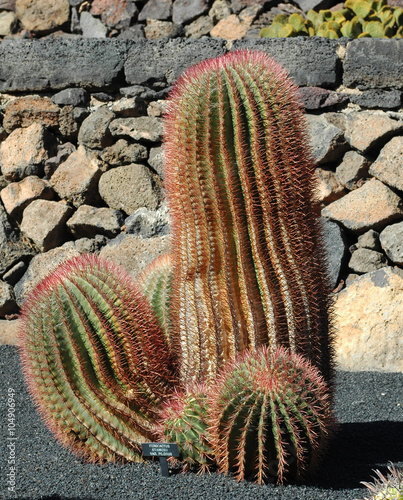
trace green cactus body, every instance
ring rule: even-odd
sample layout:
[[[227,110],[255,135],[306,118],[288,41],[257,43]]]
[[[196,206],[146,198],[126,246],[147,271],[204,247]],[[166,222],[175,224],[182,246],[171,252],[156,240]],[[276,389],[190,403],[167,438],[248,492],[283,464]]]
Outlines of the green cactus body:
[[[201,472],[205,472],[214,464],[213,453],[211,447],[209,431],[209,411],[207,399],[207,388],[202,384],[188,386],[186,391],[178,391],[165,403],[160,415],[160,422],[157,430],[160,440],[177,443],[180,451],[182,460],[185,465],[185,470],[196,468]]]
[[[171,346],[172,340],[170,337],[171,334],[169,314],[171,293],[172,275],[172,258],[170,254],[164,254],[159,257],[148,266],[137,278],[136,282],[143,294],[149,301],[156,315],[160,325],[165,334],[165,338],[169,347]]]
[[[334,429],[335,421],[330,406],[328,388],[318,371],[302,357],[280,347],[273,354],[264,346],[256,352],[248,352],[226,365],[210,391],[209,400],[211,415],[210,433],[214,452],[221,472],[227,473],[232,470],[238,480],[253,477],[258,483],[271,482],[296,481],[313,472]]]
[[[372,483],[362,482],[360,483],[364,485],[370,490],[371,496],[364,499],[365,500],[403,500],[403,470],[396,468],[391,462],[388,466],[389,473],[386,476],[378,470],[374,471],[377,475]]]
[[[91,461],[121,460],[138,461],[141,455],[140,442],[153,438],[153,428],[160,404],[177,380],[173,363],[164,340],[164,336],[147,302],[123,270],[94,256],[81,256],[65,263],[33,291],[23,307],[20,346],[23,367],[29,388],[39,409],[48,425],[61,442]]]
[[[172,218],[173,257],[172,310],[172,329],[182,365],[181,374],[182,381],[197,381],[213,378],[224,361],[235,358],[236,353],[267,344],[273,349],[281,344],[303,354],[319,368],[329,382],[332,377],[332,350],[328,326],[328,290],[317,218],[311,200],[311,190],[314,167],[304,130],[305,125],[295,86],[288,79],[285,71],[263,53],[242,51],[207,61],[188,70],[179,80],[170,97],[165,129],[165,181]]]

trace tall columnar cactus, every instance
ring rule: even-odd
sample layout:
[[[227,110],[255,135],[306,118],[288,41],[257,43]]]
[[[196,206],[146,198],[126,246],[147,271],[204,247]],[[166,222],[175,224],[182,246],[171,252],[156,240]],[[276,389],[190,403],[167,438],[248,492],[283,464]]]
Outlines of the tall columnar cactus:
[[[235,357],[236,353],[267,344],[273,349],[281,344],[311,360],[330,383],[333,374],[331,339],[328,324],[329,295],[318,218],[311,200],[314,166],[305,131],[305,124],[296,88],[279,65],[263,53],[240,51],[204,62],[188,70],[178,81],[170,97],[165,130],[165,180],[172,221],[173,272],[171,312],[172,334],[182,362],[181,377],[184,381],[213,379],[222,363]]]
[[[316,368],[303,358],[281,347],[271,353],[266,346],[255,352],[246,352],[234,361],[227,363],[211,390],[209,401],[211,416],[210,432],[212,445],[221,472],[234,471],[238,481],[251,476],[259,483],[267,481],[281,483],[285,480],[299,480],[311,472],[320,459],[334,426],[334,419],[331,409],[328,387]]]
[[[154,438],[154,427],[160,404],[176,383],[175,364],[169,353],[162,331],[148,303],[124,271],[111,263],[100,261],[96,256],[82,256],[67,262],[35,289],[27,300],[22,311],[21,352],[26,379],[35,401],[50,428],[63,443],[91,461],[120,460],[137,461],[141,455],[140,443]]]

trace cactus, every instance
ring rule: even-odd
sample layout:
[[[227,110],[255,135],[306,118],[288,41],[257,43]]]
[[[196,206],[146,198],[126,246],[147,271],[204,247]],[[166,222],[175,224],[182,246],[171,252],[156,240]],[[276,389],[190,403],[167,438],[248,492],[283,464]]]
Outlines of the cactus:
[[[305,133],[302,108],[298,101],[297,90],[280,66],[263,53],[239,51],[200,64],[188,70],[178,81],[170,97],[165,129],[165,182],[172,220],[173,274],[171,308],[173,348],[181,356],[181,378],[183,382],[212,380],[224,362],[233,359],[238,352],[268,344],[273,349],[281,344],[304,355],[316,365],[329,383],[333,379],[332,344],[328,324],[329,291],[324,270],[324,260],[317,215],[311,201],[314,167]]]
[[[143,294],[149,301],[157,317],[159,323],[164,333],[166,341],[170,348],[172,341],[170,337],[171,333],[169,315],[169,305],[171,294],[172,268],[172,259],[170,254],[163,254],[152,262],[137,278],[136,282]]]
[[[147,302],[125,272],[113,264],[93,256],[80,256],[65,263],[32,292],[23,307],[20,345],[24,373],[31,392],[38,407],[49,427],[60,441],[90,461],[139,460],[141,456],[140,442],[154,438],[154,427],[160,404],[176,383],[175,364],[168,351],[163,334]]]
[[[360,482],[364,485],[371,491],[371,497],[365,497],[365,500],[403,500],[403,471],[398,469],[391,463],[388,466],[389,473],[386,477],[378,470],[374,471],[378,477],[374,479],[374,483]]]
[[[157,432],[161,441],[165,441],[177,443],[185,466],[184,470],[195,468],[202,472],[206,472],[214,463],[208,427],[209,425],[209,411],[207,401],[207,387],[200,384],[189,386],[186,391],[177,391],[164,405],[160,415],[160,422],[157,428]]]
[[[301,16],[295,13],[288,17],[282,13],[275,17],[271,26],[262,29],[260,33],[261,37],[319,36],[335,39],[344,36],[351,38],[371,37],[376,38],[403,38],[403,8],[386,5],[386,0],[346,0],[344,8],[338,11],[322,10],[318,12],[309,9],[305,19]]]
[[[266,482],[276,482],[281,484],[285,481],[298,480],[313,472],[330,438],[335,426],[335,421],[331,410],[328,388],[318,371],[302,357],[280,347],[273,354],[265,346],[256,352],[244,352],[237,360],[227,363],[210,392],[209,403],[211,414],[211,425],[210,430],[212,445],[220,471],[226,473],[234,469],[236,479],[240,480],[253,476],[259,484]]]

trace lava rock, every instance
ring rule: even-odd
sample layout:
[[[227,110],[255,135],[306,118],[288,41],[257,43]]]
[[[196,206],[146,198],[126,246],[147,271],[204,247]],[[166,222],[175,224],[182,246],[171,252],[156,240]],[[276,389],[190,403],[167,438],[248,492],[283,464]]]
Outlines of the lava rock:
[[[160,118],[150,117],[140,117],[136,118],[120,118],[113,120],[110,124],[110,130],[113,137],[130,137],[135,140],[143,140],[151,142],[159,142],[162,140],[163,128],[162,123]]]
[[[112,166],[119,166],[127,164],[134,163],[147,159],[148,154],[146,147],[140,144],[136,143],[130,144],[124,139],[119,139],[116,143],[109,147],[104,149],[100,154],[100,158],[107,163]]]
[[[71,105],[75,107],[80,106],[84,106],[88,103],[89,99],[89,93],[85,89],[79,88],[69,88],[56,93],[51,99],[53,103],[60,105]]]
[[[83,121],[78,134],[78,143],[90,149],[101,149],[112,144],[112,138],[109,129],[109,125],[116,115],[105,106],[100,106]]]
[[[379,239],[382,246],[386,254],[392,262],[398,265],[403,265],[403,222],[399,222],[388,226],[380,233]]]
[[[382,250],[381,247],[379,240],[379,234],[378,232],[371,229],[370,230],[358,237],[357,247],[363,248],[367,248],[373,250],[378,251],[378,252]]]
[[[322,230],[324,245],[326,250],[330,287],[335,288],[337,284],[347,256],[347,241],[344,232],[341,227],[337,224],[324,218],[321,218]]]
[[[403,192],[403,136],[398,136],[390,140],[383,148],[375,161],[370,168],[369,173],[388,185]]]
[[[348,151],[344,156],[342,162],[336,169],[336,176],[340,183],[350,191],[358,187],[357,183],[361,180],[367,177],[370,162],[363,156],[354,151]]]
[[[70,12],[70,8],[68,0],[16,0],[16,14],[25,30],[36,32],[45,32],[54,31],[68,21]]]
[[[67,222],[67,226],[72,233],[77,238],[87,237],[90,238],[94,237],[98,234],[100,234],[110,238],[116,236],[120,231],[124,219],[123,215],[120,211],[105,207],[99,208],[87,205],[81,205],[74,214]]]
[[[362,274],[374,271],[388,265],[386,258],[383,253],[372,250],[365,248],[359,248],[354,251],[351,258],[349,262],[349,268],[356,273]]]
[[[338,160],[348,148],[342,130],[328,121],[325,115],[307,115],[307,119],[311,145],[314,158],[317,164],[320,165]]]
[[[396,108],[400,106],[402,102],[402,92],[395,90],[388,90],[375,89],[371,90],[367,90],[360,94],[352,94],[349,96],[351,102],[360,106],[363,108],[376,108],[391,109]]]
[[[172,0],[148,0],[145,4],[138,16],[138,21],[144,21],[148,19],[164,20],[168,20],[172,15]]]

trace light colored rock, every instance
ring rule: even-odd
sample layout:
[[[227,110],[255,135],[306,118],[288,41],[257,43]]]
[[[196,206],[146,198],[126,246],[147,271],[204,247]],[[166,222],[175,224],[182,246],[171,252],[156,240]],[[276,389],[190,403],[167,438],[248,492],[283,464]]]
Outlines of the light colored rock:
[[[361,111],[350,113],[347,117],[345,137],[352,147],[364,153],[374,148],[383,140],[395,132],[399,130],[403,129],[403,124],[391,118],[384,112]]]
[[[215,24],[225,18],[229,16],[233,13],[230,4],[225,0],[215,0],[208,14],[212,19]]]
[[[88,116],[83,122],[80,128],[78,136],[78,143],[88,148],[97,148],[101,149],[108,146],[112,143],[112,138],[109,129],[109,125],[115,116],[114,113],[104,106],[101,106]]]
[[[140,144],[135,143],[130,145],[125,139],[119,139],[116,143],[109,147],[103,150],[100,155],[101,159],[107,163],[112,166],[120,166],[126,164],[135,163],[142,160],[146,159],[148,155],[146,147]]]
[[[124,97],[116,101],[112,105],[112,111],[120,117],[138,117],[142,115],[144,110],[145,106],[144,100],[137,96],[134,97]]]
[[[100,252],[100,257],[111,260],[124,268],[135,278],[156,258],[161,255],[170,251],[170,240],[168,235],[144,239],[140,237],[129,234],[121,234],[107,244]]]
[[[98,208],[87,205],[81,205],[74,214],[67,222],[67,226],[76,238],[85,237],[90,238],[94,237],[98,234],[104,235],[108,237],[115,237],[119,232],[124,220],[123,214],[116,210],[104,207]]]
[[[16,0],[16,14],[25,29],[29,31],[33,31],[44,32],[54,30],[61,26],[69,20],[70,7],[68,0]]]
[[[329,121],[326,117],[326,115],[306,115],[311,145],[314,158],[318,165],[336,161],[341,157],[348,147],[345,140],[342,129]]]
[[[172,0],[148,0],[145,4],[140,13],[138,17],[138,21],[144,21],[148,19],[152,19],[167,20],[172,16]]]
[[[21,226],[21,230],[27,237],[31,239],[42,252],[45,252],[60,245],[66,239],[65,223],[72,214],[73,209],[62,202],[49,201],[45,200],[34,200],[24,211]]]
[[[159,209],[155,211],[149,210],[143,207],[138,209],[130,216],[125,219],[124,224],[124,228],[128,234],[134,234],[142,237],[147,238],[169,234],[170,230],[170,218],[167,204],[164,202]]]
[[[403,276],[393,268],[387,267],[362,276],[350,283],[348,287],[337,294],[334,305],[334,324],[336,336],[336,357],[338,368],[343,370],[358,371],[403,372],[403,314]]]
[[[128,28],[134,15],[138,12],[135,3],[131,0],[94,0],[92,3],[91,10],[92,14],[98,16],[100,15],[103,23],[116,29],[121,29]]]
[[[170,21],[165,21],[159,20],[151,19],[147,20],[147,24],[144,29],[144,32],[147,39],[172,38],[180,35],[182,30],[181,25],[176,24]]]
[[[250,23],[242,22],[237,15],[231,13],[231,15],[219,21],[210,32],[211,37],[222,38],[228,40],[235,40],[242,39],[246,34],[250,26]]]
[[[364,248],[359,248],[354,251],[351,258],[349,262],[349,268],[356,273],[361,274],[371,272],[376,270],[387,266],[387,261],[383,253],[378,252],[370,249]]]
[[[358,237],[357,247],[366,248],[377,251],[381,251],[381,246],[379,240],[379,233],[371,229],[365,233]]]
[[[102,164],[95,153],[86,150],[82,145],[77,150],[71,154],[65,162],[61,163],[52,176],[50,182],[54,189],[61,198],[71,202],[77,207],[85,203],[88,204],[98,201],[98,193],[97,189],[98,181],[102,173],[101,168]]]
[[[164,100],[156,100],[158,101],[153,101],[148,105],[147,110],[147,115],[151,117],[161,117],[165,111],[167,107],[167,102]]]
[[[161,119],[154,117],[140,117],[136,118],[119,118],[112,121],[109,128],[114,137],[130,137],[135,140],[142,140],[154,142],[159,142],[162,140],[163,128]]]
[[[160,201],[160,197],[153,186],[153,179],[149,170],[145,166],[138,164],[129,165],[115,168],[103,173],[99,181],[99,192],[102,198],[109,207],[118,210],[122,210],[129,215],[142,206],[152,210],[156,209]]]
[[[31,260],[27,270],[23,276],[14,287],[14,290],[18,305],[22,305],[26,297],[42,280],[56,269],[62,263],[69,259],[81,255],[75,248],[69,248],[57,247],[45,253],[38,254]]]
[[[54,196],[54,192],[49,183],[46,181],[36,176],[30,176],[25,178],[21,181],[8,184],[5,188],[1,190],[0,195],[2,201],[7,212],[11,218],[19,219],[23,211],[29,203],[37,199],[44,199],[51,200]]]
[[[2,319],[0,319],[0,345],[18,345],[19,341],[18,342],[19,336],[19,331],[21,323],[21,320],[17,319],[11,321]]]
[[[212,30],[214,25],[212,19],[208,16],[201,16],[189,25],[185,27],[185,36],[190,38],[197,39],[208,34]]]
[[[60,108],[47,97],[31,96],[24,96],[11,101],[6,105],[3,122],[3,126],[8,133],[19,127],[28,127],[34,123],[38,123],[48,128],[51,127],[57,128],[59,121]]]
[[[376,179],[371,179],[361,187],[349,193],[345,196],[329,205],[322,210],[322,216],[323,216],[340,223],[346,228],[355,232],[361,234],[371,229],[378,231],[392,222],[403,218],[403,201],[392,190]]]
[[[13,32],[17,25],[18,20],[17,17],[14,12],[0,12],[0,36],[7,36],[9,35]]]
[[[403,191],[403,136],[399,136],[393,138],[384,146],[376,160],[370,167],[369,173],[388,185],[401,191]]]
[[[0,281],[0,317],[3,318],[7,315],[16,313],[18,311],[18,307],[16,303],[14,294],[13,287],[1,280]]]
[[[339,181],[336,176],[335,173],[329,170],[325,170],[320,168],[315,168],[315,192],[314,197],[317,202],[322,203],[326,205],[333,202],[345,195],[346,191],[343,185]]]
[[[36,123],[26,128],[20,128],[13,131],[0,145],[0,158],[1,172],[8,181],[17,181],[30,175],[41,175],[46,160],[52,155],[51,152],[54,148],[54,137],[41,125]]]
[[[399,222],[388,226],[380,233],[379,238],[381,245],[389,259],[393,262],[398,265],[403,265],[403,222]]]
[[[85,38],[106,38],[107,33],[108,31],[107,27],[103,24],[101,20],[96,18],[92,16],[89,12],[83,11],[80,16],[80,27],[82,31],[82,36]]]
[[[164,174],[163,170],[164,164],[164,152],[162,147],[157,147],[159,148],[151,148],[150,151],[149,156],[148,163],[158,174],[162,179],[164,178]]]
[[[354,151],[346,152],[340,165],[336,169],[336,176],[339,182],[348,189],[351,190],[355,189],[359,186],[357,184],[360,179],[365,179],[368,173],[369,163],[367,159],[363,156]]]

